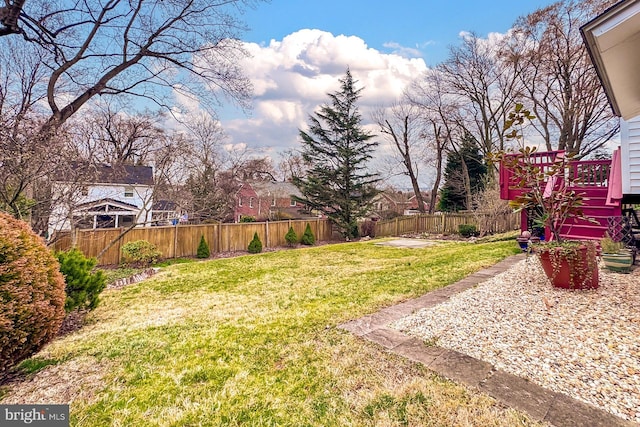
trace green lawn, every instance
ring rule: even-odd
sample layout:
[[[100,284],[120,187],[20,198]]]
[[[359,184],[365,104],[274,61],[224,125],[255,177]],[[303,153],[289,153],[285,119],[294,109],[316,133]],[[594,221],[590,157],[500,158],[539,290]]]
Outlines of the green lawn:
[[[501,407],[491,398],[438,377],[420,365],[407,361],[335,327],[340,324],[391,304],[446,285],[516,252],[514,241],[477,244],[445,243],[427,249],[404,249],[376,246],[373,242],[332,245],[170,266],[150,280],[118,290],[104,291],[101,304],[88,318],[89,324],[79,332],[56,341],[26,364],[34,374],[33,380],[6,391],[5,401],[71,401],[71,424],[79,426],[196,426],[200,425],[297,426],[366,426],[381,425],[418,426],[495,426],[535,425],[519,412]]]

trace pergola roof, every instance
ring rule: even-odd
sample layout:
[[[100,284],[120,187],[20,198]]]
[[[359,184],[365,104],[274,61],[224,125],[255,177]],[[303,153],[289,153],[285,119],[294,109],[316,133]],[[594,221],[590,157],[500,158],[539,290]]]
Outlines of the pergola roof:
[[[610,8],[588,23],[581,27],[582,34],[591,57],[615,114],[622,117],[626,120],[640,115],[640,0],[623,0]]]

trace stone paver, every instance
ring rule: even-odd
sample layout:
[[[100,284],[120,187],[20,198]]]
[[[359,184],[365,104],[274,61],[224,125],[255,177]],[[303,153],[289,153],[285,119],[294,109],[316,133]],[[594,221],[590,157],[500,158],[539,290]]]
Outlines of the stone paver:
[[[345,323],[339,327],[368,340],[376,343],[394,353],[423,364],[428,368],[449,379],[477,388],[509,406],[528,413],[532,418],[547,422],[556,427],[626,427],[638,425],[615,416],[605,411],[560,393],[553,392],[524,379],[496,369],[490,364],[458,352],[435,346],[429,346],[420,340],[387,327],[387,325],[422,308],[432,307],[448,299],[452,295],[472,287],[504,271],[525,257],[521,254],[506,259],[491,267],[475,273],[460,281],[447,287],[430,292],[422,296],[379,311],[371,315]],[[392,246],[415,247],[407,238],[400,241],[385,242]]]

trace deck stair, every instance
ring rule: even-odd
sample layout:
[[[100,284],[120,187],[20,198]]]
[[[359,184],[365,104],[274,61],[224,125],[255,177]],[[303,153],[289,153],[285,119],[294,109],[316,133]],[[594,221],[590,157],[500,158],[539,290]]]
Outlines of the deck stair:
[[[571,166],[569,172],[570,176],[560,177],[556,185],[560,185],[562,178],[574,183],[569,188],[583,194],[584,200],[583,212],[587,217],[592,218],[595,222],[576,219],[569,219],[560,230],[560,234],[564,239],[577,240],[590,240],[602,238],[608,229],[608,218],[622,216],[622,208],[620,202],[607,203],[608,187],[610,181],[609,177],[611,169],[611,160],[580,160],[571,162]],[[519,188],[517,180],[512,171],[500,165],[500,188],[501,198],[505,200],[512,200],[527,190]],[[534,152],[530,160],[543,170],[551,166],[556,157],[565,154],[561,150],[551,152]],[[523,229],[526,229],[528,223],[526,213],[523,211]],[[546,236],[550,234],[547,229]]]

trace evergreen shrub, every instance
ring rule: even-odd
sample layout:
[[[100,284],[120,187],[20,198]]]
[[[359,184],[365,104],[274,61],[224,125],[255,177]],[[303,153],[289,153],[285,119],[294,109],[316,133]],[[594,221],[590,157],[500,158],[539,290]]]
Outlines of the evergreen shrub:
[[[458,227],[458,231],[461,236],[469,238],[467,237],[477,236],[478,234],[477,228],[475,225],[471,224],[460,224]]]
[[[309,245],[310,246],[315,244],[315,237],[311,229],[310,224],[307,223],[304,233],[301,240],[301,243],[305,245]]]
[[[201,239],[199,245],[197,249],[197,258],[203,259],[205,258],[209,258],[210,256],[210,249],[203,235],[202,234]]]
[[[35,353],[55,336],[65,316],[65,283],[55,256],[45,245],[41,238],[36,235],[27,224],[8,215],[0,212],[0,378],[4,375],[10,367]]]
[[[122,253],[125,263],[142,266],[147,266],[156,262],[161,255],[156,246],[145,240],[139,240],[137,241],[129,242],[122,246]]]
[[[257,232],[253,234],[255,235],[251,241],[248,246],[248,251],[249,253],[254,254],[262,252],[262,243],[259,238]]]
[[[293,227],[290,227],[288,231],[285,236],[285,239],[288,245],[288,246],[292,247],[298,242],[298,238]]]
[[[65,278],[65,291],[66,295],[65,308],[65,312],[70,312],[76,309],[87,309],[92,310],[98,305],[99,299],[99,295],[104,289],[106,285],[106,277],[102,271],[93,271],[98,261],[94,258],[86,258],[83,253],[77,249],[74,248],[68,251],[56,253],[60,266],[60,270]]]

